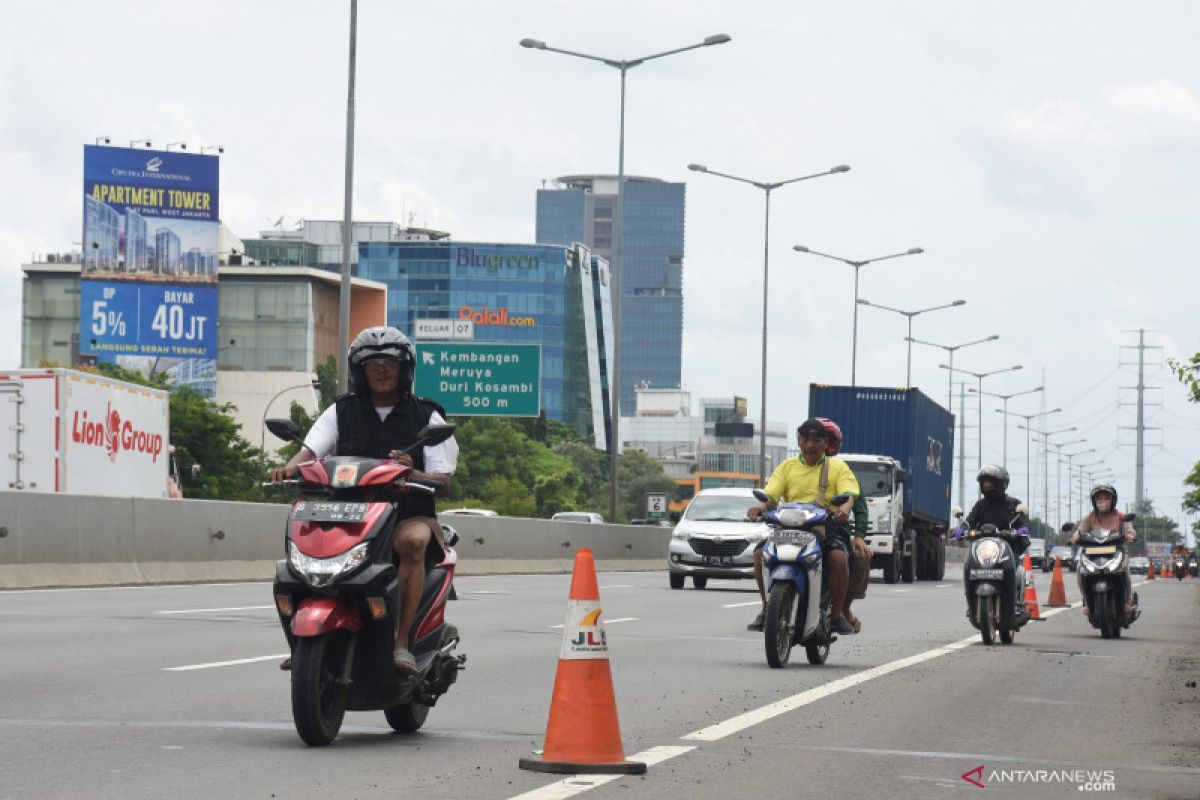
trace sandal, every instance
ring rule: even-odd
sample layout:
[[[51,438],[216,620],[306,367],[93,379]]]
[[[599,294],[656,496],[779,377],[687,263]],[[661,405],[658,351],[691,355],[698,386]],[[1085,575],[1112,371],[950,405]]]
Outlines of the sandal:
[[[847,618],[850,623],[853,627],[855,635],[861,631],[862,623],[857,617],[851,615],[847,617]]]
[[[403,647],[397,647],[393,653],[393,662],[397,671],[404,672],[412,674],[417,672],[417,666],[415,660],[409,650]]]

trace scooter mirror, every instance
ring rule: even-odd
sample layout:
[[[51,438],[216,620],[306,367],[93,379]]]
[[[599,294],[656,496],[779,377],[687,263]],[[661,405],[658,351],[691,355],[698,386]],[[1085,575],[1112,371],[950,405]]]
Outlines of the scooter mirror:
[[[830,501],[831,506],[836,507],[841,506],[849,500],[851,496],[848,494],[839,494],[832,498]]]
[[[266,426],[271,433],[277,437],[284,440],[297,442],[303,445],[303,437],[299,428],[291,419],[284,419],[274,418],[265,420]]]
[[[770,498],[766,493],[759,489],[753,489],[753,496],[761,502],[768,503],[770,502]]]
[[[417,443],[423,446],[429,447],[439,445],[452,437],[457,425],[450,423],[440,423],[438,424],[427,424],[418,434],[417,439]]]
[[[1124,516],[1124,521],[1128,522],[1133,521],[1137,517],[1136,513],[1129,513]]]
[[[1076,526],[1077,527],[1075,523],[1068,522],[1063,524],[1060,529],[1062,533],[1069,533],[1075,530]]]

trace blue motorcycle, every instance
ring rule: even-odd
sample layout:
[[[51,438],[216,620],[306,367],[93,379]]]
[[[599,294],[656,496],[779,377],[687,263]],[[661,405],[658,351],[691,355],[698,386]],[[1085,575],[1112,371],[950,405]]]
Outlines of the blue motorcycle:
[[[767,600],[764,629],[765,650],[768,664],[775,669],[787,665],[793,645],[804,645],[809,664],[819,665],[825,663],[832,643],[836,640],[831,627],[831,594],[826,588],[823,574],[822,547],[826,525],[833,515],[825,508],[811,503],[783,503],[764,514],[763,519],[772,529],[763,548],[764,577]],[[848,495],[840,495],[829,502],[836,507],[846,502]],[[765,493],[755,489],[755,498],[765,502],[769,499]]]

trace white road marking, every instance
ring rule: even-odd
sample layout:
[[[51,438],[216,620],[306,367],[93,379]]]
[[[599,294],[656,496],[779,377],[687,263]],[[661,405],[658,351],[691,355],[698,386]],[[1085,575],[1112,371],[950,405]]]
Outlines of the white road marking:
[[[902,593],[911,592],[914,590],[910,588],[901,588],[897,589],[892,589],[891,592],[894,593]]]
[[[576,775],[513,797],[509,800],[564,800],[589,790],[630,776],[622,775]],[[694,750],[697,746],[658,746],[626,757],[631,761],[642,762],[649,767]]]
[[[255,581],[251,582],[196,583],[176,584],[158,584],[103,586],[76,587],[0,590],[0,596],[33,593],[54,593],[88,591],[148,590],[149,589],[214,587],[270,585],[266,582]]]
[[[754,601],[737,603],[727,604],[723,604],[721,608],[736,608],[762,605],[760,600],[756,600]]]
[[[511,594],[511,592],[505,591],[483,590],[476,591],[465,591],[459,592],[459,594],[472,595],[504,595]]]
[[[169,610],[163,610],[154,612],[155,614],[164,615],[179,614],[206,613],[255,610],[274,609],[273,605],[263,605],[259,606],[237,607],[197,609]]]
[[[291,655],[288,653],[270,655],[250,658],[226,661],[163,668],[163,671],[174,671],[178,672],[212,668],[245,664],[286,658]]]
[[[600,585],[599,588],[603,590],[612,589],[635,588],[639,588],[634,585],[628,584],[620,584],[618,585]]]
[[[1004,755],[992,753],[962,753],[935,751],[917,751],[811,745],[793,745],[794,749],[807,751],[888,756],[905,756],[922,758],[1032,764],[1071,769],[1114,769],[1119,772],[1127,770],[1173,774],[1200,774],[1200,768],[1159,765],[1139,765],[1104,763],[1100,764],[1074,762],[1042,758]]]
[[[957,584],[948,583],[938,584],[937,588],[948,588],[953,586]]]
[[[896,671],[945,655],[968,646],[977,640],[973,636],[941,647],[874,667],[802,692],[792,696],[685,735],[681,739],[713,742],[844,690]]]
[[[1095,705],[1095,702],[1071,701],[1044,698],[1017,696],[1010,696],[1009,700],[1020,702],[1054,705]]]

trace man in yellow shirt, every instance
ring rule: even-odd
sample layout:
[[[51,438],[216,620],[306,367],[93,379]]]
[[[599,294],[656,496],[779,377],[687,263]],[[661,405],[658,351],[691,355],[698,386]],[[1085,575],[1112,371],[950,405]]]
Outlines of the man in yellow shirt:
[[[826,455],[828,431],[817,419],[809,419],[800,425],[797,432],[801,456],[785,460],[775,469],[764,490],[770,499],[769,503],[758,503],[747,511],[751,521],[780,502],[820,503],[834,512],[834,524],[828,526],[823,546],[829,586],[832,595],[831,624],[834,632],[845,635],[855,633],[854,625],[846,618],[846,600],[849,577],[849,557],[850,538],[845,526],[853,508],[854,500],[862,492],[853,471],[839,458]],[[765,616],[765,592],[761,582],[762,552],[760,547],[755,553],[756,573],[760,578],[760,595],[763,601],[762,611],[750,626],[750,630],[761,630]],[[851,497],[836,509],[829,506],[829,500],[842,493]],[[823,474],[825,486],[822,492]]]

